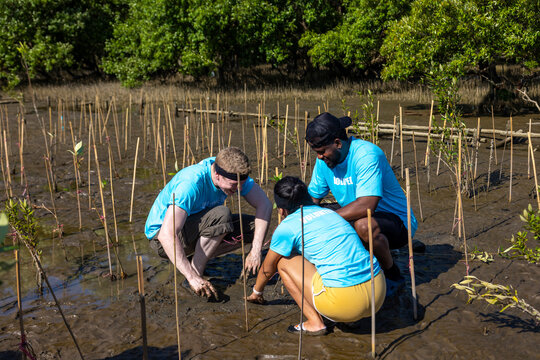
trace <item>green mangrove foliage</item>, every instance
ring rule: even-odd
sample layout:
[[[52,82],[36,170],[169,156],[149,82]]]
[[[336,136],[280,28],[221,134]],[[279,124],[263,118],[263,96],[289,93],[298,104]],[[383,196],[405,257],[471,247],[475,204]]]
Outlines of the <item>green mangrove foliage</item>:
[[[524,259],[530,263],[540,263],[540,246],[535,246],[534,249],[529,247],[527,244],[531,235],[536,242],[536,244],[540,245],[540,210],[534,211],[531,205],[529,204],[528,208],[523,210],[523,214],[519,217],[524,223],[524,231],[520,231],[509,240],[512,245],[505,249],[499,249],[499,253],[502,257],[511,258],[517,258]]]
[[[37,221],[34,215],[34,210],[31,205],[26,200],[8,199],[5,205],[5,211],[14,239],[26,246],[27,249],[39,259],[42,251],[38,247],[39,243],[39,239],[37,235]],[[42,276],[38,265],[35,261],[34,255],[32,258],[37,270],[36,277],[37,285],[41,293],[42,285]]]
[[[537,0],[445,0],[438,2],[426,0],[298,0],[217,0],[212,2],[200,0],[56,0],[12,0],[0,2],[0,82],[3,87],[15,86],[25,73],[18,47],[22,44],[28,48],[26,60],[31,78],[55,78],[105,72],[121,80],[125,85],[136,86],[148,79],[178,73],[192,75],[196,77],[214,75],[221,80],[231,79],[238,69],[265,64],[297,75],[314,68],[322,68],[345,75],[354,72],[390,78],[427,80],[427,75],[441,67],[448,76],[459,78],[465,74],[473,72],[483,75],[495,86],[500,80],[495,71],[496,64],[517,64],[528,69],[537,69],[540,50],[540,6]]]

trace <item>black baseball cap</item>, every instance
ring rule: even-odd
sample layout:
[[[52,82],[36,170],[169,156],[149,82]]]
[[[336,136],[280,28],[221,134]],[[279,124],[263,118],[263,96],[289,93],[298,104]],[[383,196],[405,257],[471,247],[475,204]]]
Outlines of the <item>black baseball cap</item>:
[[[314,148],[325,146],[331,143],[337,138],[344,140],[347,138],[346,129],[348,127],[352,124],[352,120],[350,117],[346,116],[339,118],[327,112],[318,115],[307,125],[305,140]]]

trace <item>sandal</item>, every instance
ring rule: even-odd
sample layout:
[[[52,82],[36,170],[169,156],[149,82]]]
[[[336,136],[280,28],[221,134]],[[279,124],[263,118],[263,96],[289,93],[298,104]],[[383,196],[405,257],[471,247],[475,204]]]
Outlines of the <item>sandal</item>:
[[[311,336],[318,336],[327,335],[328,332],[326,326],[322,329],[315,331],[309,331],[304,328],[304,323],[300,324],[294,325],[289,326],[287,330],[290,333],[299,333],[301,330],[303,334],[305,334]]]

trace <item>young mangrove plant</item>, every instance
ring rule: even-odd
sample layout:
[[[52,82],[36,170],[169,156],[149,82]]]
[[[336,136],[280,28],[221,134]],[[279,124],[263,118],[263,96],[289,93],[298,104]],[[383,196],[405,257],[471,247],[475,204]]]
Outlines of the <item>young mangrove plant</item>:
[[[5,211],[12,233],[13,239],[23,243],[31,253],[32,252],[39,260],[41,256],[41,251],[38,247],[39,243],[37,235],[37,224],[32,207],[26,200],[27,199],[19,200],[10,199],[6,202]],[[42,275],[36,262],[34,256],[32,256],[37,271],[36,275],[36,279],[39,292],[42,293]]]
[[[351,115],[353,131],[360,136],[361,139],[369,141],[375,144],[379,143],[378,135],[377,131],[378,127],[378,118],[374,112],[375,106],[374,98],[372,92],[368,88],[367,94],[363,96],[362,92],[358,92],[362,102],[361,111],[356,110]],[[351,110],[346,104],[345,99],[342,99],[342,108],[345,114]]]
[[[497,305],[502,307],[500,313],[509,308],[516,308],[528,314],[534,318],[537,323],[540,323],[540,312],[530,305],[524,300],[519,298],[516,290],[509,286],[500,285],[481,280],[469,274],[465,279],[457,284],[451,286],[459,290],[466,291],[468,295],[468,304],[475,300],[483,300],[492,305]]]
[[[520,220],[524,222],[524,231],[520,231],[509,240],[512,245],[505,250],[499,249],[499,255],[506,258],[519,258],[524,259],[530,263],[540,263],[540,246],[536,246],[533,250],[527,244],[531,235],[536,241],[536,243],[540,245],[540,210],[533,211],[532,205],[529,204],[527,209],[523,210],[523,214],[520,215]]]

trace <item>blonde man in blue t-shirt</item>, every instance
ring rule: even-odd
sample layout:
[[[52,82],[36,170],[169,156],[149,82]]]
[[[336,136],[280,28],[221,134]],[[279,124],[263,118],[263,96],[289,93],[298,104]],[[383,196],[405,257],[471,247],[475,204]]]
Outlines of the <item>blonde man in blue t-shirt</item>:
[[[187,282],[184,286],[192,289],[195,293],[210,298],[213,294],[217,299],[217,293],[213,285],[202,276],[207,263],[210,258],[232,251],[240,246],[238,237],[240,233],[239,218],[223,205],[228,195],[235,195],[239,186],[246,201],[255,208],[255,217],[243,215],[244,233],[245,242],[252,242],[251,250],[246,258],[244,270],[255,274],[261,263],[261,250],[271,216],[272,206],[264,191],[249,177],[250,167],[248,158],[239,148],[231,147],[220,150],[215,158],[207,158],[199,163],[183,169],[176,174],[158,195],[149,213],[145,227],[145,234],[150,241],[150,246],[154,248],[160,256],[176,262],[177,268],[185,277]],[[193,254],[191,261],[186,256]],[[175,194],[175,204],[171,203]],[[176,241],[176,254],[173,252]],[[237,182],[240,175],[240,184]]]
[[[365,245],[368,239],[367,209],[371,209],[373,214],[372,221],[374,252],[385,274],[387,283],[387,296],[393,295],[405,282],[389,251],[407,245],[408,236],[407,229],[407,212],[406,197],[393,172],[382,149],[370,142],[347,136],[346,128],[351,125],[351,119],[347,117],[338,118],[329,113],[322,113],[309,123],[306,130],[306,141],[317,154],[317,158],[308,190],[315,203],[319,204],[324,197],[331,191],[337,202],[336,212],[352,224]],[[417,221],[411,211],[411,232],[413,236],[417,228]]]

